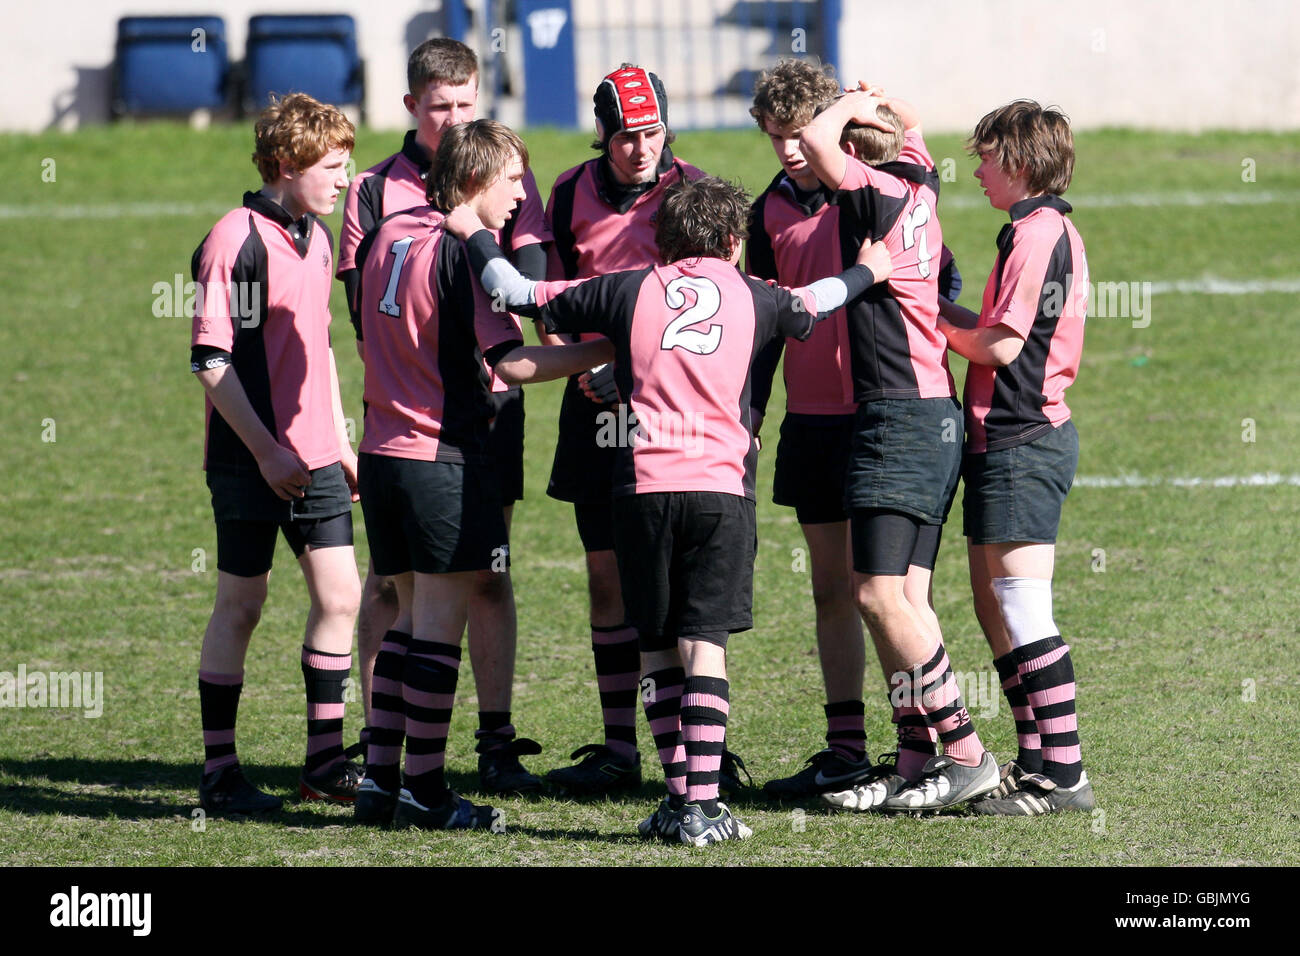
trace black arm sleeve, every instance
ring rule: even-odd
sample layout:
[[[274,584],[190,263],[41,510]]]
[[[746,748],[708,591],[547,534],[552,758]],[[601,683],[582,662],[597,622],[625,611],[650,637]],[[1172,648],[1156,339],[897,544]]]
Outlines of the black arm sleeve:
[[[542,243],[534,243],[519,248],[514,251],[513,262],[517,270],[528,279],[539,281],[546,279],[547,260],[546,245]]]

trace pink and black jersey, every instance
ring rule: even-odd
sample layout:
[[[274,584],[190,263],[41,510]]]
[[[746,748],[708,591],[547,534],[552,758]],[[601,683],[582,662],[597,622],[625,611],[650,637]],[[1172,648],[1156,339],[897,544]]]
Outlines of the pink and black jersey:
[[[613,492],[615,496],[674,491],[713,491],[754,499],[754,469],[757,451],[750,427],[750,370],[756,351],[776,335],[807,338],[817,318],[816,296],[805,290],[786,290],[744,275],[724,260],[705,258],[608,275],[581,282],[547,282],[535,287],[536,302],[549,329],[564,333],[600,332],[616,344],[615,372],[621,394],[627,395],[631,416],[611,410],[605,413],[606,443],[618,447]]]
[[[456,462],[483,454],[493,409],[489,399],[490,379],[485,367],[523,341],[516,316],[493,309],[491,300],[470,274],[463,244],[442,231],[443,214],[426,206],[389,215],[358,249],[360,314],[365,346],[365,432],[359,451],[400,458]]]
[[[786,286],[804,286],[839,270],[841,259],[839,209],[825,186],[805,193],[782,171],[753,204],[745,270],[758,278],[775,280]],[[784,375],[788,413],[826,416],[852,414],[856,411],[847,310],[839,309],[818,325],[808,340],[785,343]],[[784,340],[779,338],[763,349],[754,366],[754,407],[764,413]]]
[[[938,179],[921,137],[909,130],[893,173],[850,157],[835,199],[840,207],[841,246],[845,264],[854,261],[863,239],[884,240],[894,265],[889,279],[849,306],[849,327],[852,340],[852,365],[856,400],[955,397],[955,387],[948,368],[946,338],[937,330],[938,284],[943,244],[936,208]],[[905,173],[919,169],[919,175],[903,177]]]
[[[223,215],[192,255],[191,271],[198,288],[191,340],[195,371],[207,361],[232,364],[255,412],[277,441],[299,455],[311,470],[341,461],[341,451],[334,417],[330,367],[329,300],[332,272],[332,238],[323,222],[308,214],[294,221],[283,208],[260,193],[247,192],[242,207]],[[209,400],[206,409],[205,469],[257,469],[253,455]]]
[[[1076,377],[1081,356],[1090,279],[1083,244],[1074,224],[1064,216],[1072,207],[1058,196],[1039,196],[1017,202],[1010,209],[1011,222],[1004,226],[997,240],[998,256],[984,292],[978,327],[1007,326],[1025,341],[1018,358],[1002,368],[970,363],[964,391],[968,451],[974,453],[996,450],[1031,441],[1071,417],[1063,393]]]
[[[356,251],[362,240],[387,215],[407,209],[426,206],[427,178],[433,159],[416,140],[414,129],[406,133],[401,151],[357,175],[349,187],[344,206],[344,217],[340,239],[338,275],[356,267]],[[508,251],[551,240],[535,178],[531,170],[526,170],[523,182],[526,196],[502,230],[493,232],[498,244]]]
[[[586,278],[628,269],[640,269],[660,261],[654,237],[656,215],[666,190],[681,179],[699,179],[704,172],[676,158],[666,146],[661,156],[656,183],[628,186],[615,182],[603,157],[592,159],[559,175],[545,213],[554,239],[548,273],[550,279]]]
[[[408,130],[400,151],[356,176],[350,185],[345,201],[338,270],[347,290],[353,324],[359,339],[363,338],[359,315],[356,309],[357,251],[362,241],[389,214],[427,206],[426,189],[433,158],[416,140],[414,130]],[[493,237],[504,250],[515,251],[552,241],[534,174],[530,169],[525,171],[523,182],[525,196],[501,230],[493,230]],[[533,278],[541,279],[543,255],[539,250],[536,265],[532,267],[522,261],[516,261],[521,270]],[[494,392],[506,391],[508,386],[494,375],[492,380]]]

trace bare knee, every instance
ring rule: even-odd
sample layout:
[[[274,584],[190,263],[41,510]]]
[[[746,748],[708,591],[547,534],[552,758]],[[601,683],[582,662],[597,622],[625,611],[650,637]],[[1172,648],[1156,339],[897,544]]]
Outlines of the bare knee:
[[[481,570],[475,573],[472,590],[471,600],[483,601],[494,604],[506,601],[512,593],[510,576],[508,571]]]
[[[399,603],[396,586],[393,578],[372,573],[367,576],[362,593],[361,603],[368,607],[373,606],[391,608],[395,613]]]
[[[233,637],[245,640],[250,636],[258,624],[267,593],[264,586],[260,589],[244,590],[236,594],[218,594],[213,613],[213,620],[221,631]]]
[[[904,600],[901,578],[887,575],[873,575],[864,578],[858,583],[855,593],[856,604],[860,613],[869,624],[880,624],[894,615]]]

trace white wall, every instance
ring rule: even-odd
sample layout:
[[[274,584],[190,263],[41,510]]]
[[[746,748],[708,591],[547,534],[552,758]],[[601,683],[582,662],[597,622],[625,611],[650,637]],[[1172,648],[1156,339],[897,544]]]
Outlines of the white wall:
[[[988,110],[1016,98],[1027,97],[1062,106],[1076,128],[1113,125],[1188,130],[1209,128],[1294,129],[1300,126],[1300,5],[1291,0],[1093,0],[1083,3],[1060,0],[913,0],[903,3],[845,0],[841,37],[841,71],[848,80],[868,79],[915,102],[928,128],[967,131]]]
[[[1094,0],[1088,3],[1041,0],[845,0],[841,37],[843,76],[873,80],[915,101],[931,130],[967,130],[990,108],[1022,95],[1062,106],[1076,127],[1121,125],[1194,130],[1208,127],[1300,129],[1300,5],[1291,0],[1127,0]],[[357,18],[362,55],[367,61],[368,121],[379,127],[404,128],[410,124],[401,104],[406,54],[440,22],[442,0],[386,0],[364,4],[352,0],[84,0],[7,4],[4,30],[0,30],[0,129],[33,131],[107,119],[108,81],[118,17],[130,14],[220,13],[225,18],[232,60],[242,59],[248,18],[258,13],[347,12]],[[507,123],[517,120],[517,103],[499,114]],[[708,50],[708,41],[700,39],[691,48]]]

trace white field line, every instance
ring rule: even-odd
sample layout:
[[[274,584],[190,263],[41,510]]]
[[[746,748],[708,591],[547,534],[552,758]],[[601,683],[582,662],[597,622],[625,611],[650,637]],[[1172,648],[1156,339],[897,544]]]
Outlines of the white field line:
[[[1218,192],[1168,192],[1065,195],[1065,199],[1076,209],[1131,207],[1194,207],[1228,205],[1250,206],[1300,202],[1300,192],[1243,189]],[[947,196],[941,194],[940,206],[944,208],[988,208],[988,201],[984,196],[970,195]]]
[[[1212,488],[1267,487],[1282,485],[1300,487],[1300,474],[1257,473],[1252,475],[1208,477],[1168,477],[1133,475],[1125,475],[1116,477],[1102,476],[1077,476],[1073,484],[1078,487],[1107,489],[1116,488],[1176,487],[1185,488]]]
[[[219,216],[235,207],[230,203],[129,202],[125,203],[55,205],[0,205],[0,219],[50,219],[57,220],[80,219],[158,218],[191,215]]]
[[[1250,280],[1231,280],[1211,277],[1206,278],[1159,281],[1150,283],[1149,294],[1166,294],[1170,293],[1185,294],[1235,295],[1247,295],[1265,293],[1300,293],[1300,279]]]
[[[78,219],[153,218],[183,215],[218,215],[232,208],[232,204],[208,202],[124,202],[120,203],[84,203],[68,205],[42,204],[0,205],[0,219]],[[1278,191],[1249,189],[1219,192],[1124,193],[1069,196],[1065,197],[1077,208],[1162,207],[1236,205],[1263,205],[1300,202],[1300,191]],[[959,195],[943,198],[942,203],[945,207],[966,209],[987,207],[987,200],[981,196]]]

